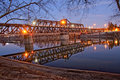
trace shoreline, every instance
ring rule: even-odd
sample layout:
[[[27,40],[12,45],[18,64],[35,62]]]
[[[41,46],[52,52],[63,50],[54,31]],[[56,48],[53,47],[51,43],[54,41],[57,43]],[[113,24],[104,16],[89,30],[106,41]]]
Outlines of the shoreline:
[[[34,64],[26,62],[21,61],[13,60],[3,57],[0,56],[0,79],[5,79],[3,80],[9,79],[13,80],[17,79],[26,80],[120,80],[120,74],[114,73],[105,72],[93,71],[85,70],[71,69],[63,68],[49,67],[47,66]]]

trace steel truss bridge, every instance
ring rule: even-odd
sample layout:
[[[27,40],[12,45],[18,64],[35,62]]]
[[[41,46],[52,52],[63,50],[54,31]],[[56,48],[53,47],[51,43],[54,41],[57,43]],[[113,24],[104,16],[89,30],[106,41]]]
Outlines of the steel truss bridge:
[[[36,24],[35,25],[21,24],[8,24],[0,23],[0,34],[22,34],[22,31],[25,30],[29,33],[35,33],[33,34],[38,33],[54,33],[67,32],[74,33],[78,33],[82,32],[80,33],[86,33],[84,32],[88,33],[99,32],[104,32],[105,29],[103,28],[91,28],[93,29],[86,28],[82,25],[84,24],[71,23],[68,21],[67,20],[67,25],[62,25],[61,26],[60,21],[45,20],[44,20],[38,19],[40,20],[36,20]]]

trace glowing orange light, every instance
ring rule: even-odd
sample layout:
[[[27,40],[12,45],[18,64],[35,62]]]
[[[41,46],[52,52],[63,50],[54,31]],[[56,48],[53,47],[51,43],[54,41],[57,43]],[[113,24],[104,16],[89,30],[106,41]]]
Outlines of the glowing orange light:
[[[26,51],[24,55],[26,57],[28,57],[28,53]]]
[[[62,20],[61,23],[62,24],[66,24],[66,21]]]
[[[107,46],[107,45],[105,44],[104,46],[106,50]]]
[[[118,28],[116,28],[115,31],[118,31]]]
[[[96,50],[96,46],[95,45],[94,50]]]
[[[109,41],[106,42],[109,43]]]
[[[114,43],[117,44],[118,42],[116,39]]]
[[[32,50],[31,53],[34,53]]]
[[[27,31],[25,30],[21,31],[25,34],[27,34]]]
[[[60,25],[66,25],[67,23],[67,19],[64,19],[60,20]]]
[[[103,31],[106,32],[108,32],[108,30]]]
[[[64,58],[67,58],[67,55],[64,55]]]

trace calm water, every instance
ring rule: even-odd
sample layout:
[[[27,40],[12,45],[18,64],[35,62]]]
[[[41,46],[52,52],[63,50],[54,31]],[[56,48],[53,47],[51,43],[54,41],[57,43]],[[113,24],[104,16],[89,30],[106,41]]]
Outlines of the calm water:
[[[114,48],[110,50],[107,48],[105,49],[104,45],[96,45],[92,46],[85,48],[86,49],[82,52],[80,52],[71,56],[69,59],[60,59],[46,64],[44,65],[57,67],[72,68],[76,69],[89,70],[94,70],[107,72],[111,72],[120,73],[120,47],[114,47]],[[96,47],[96,50],[94,50],[94,47]]]
[[[55,59],[44,63],[43,65],[55,67],[68,68],[76,69],[87,70],[91,70],[107,72],[120,73],[120,49],[119,42],[117,41],[106,41],[104,40],[102,41],[98,43],[98,42],[94,44],[84,47],[84,50],[80,52],[75,53],[66,58],[64,57],[55,58]],[[1,57],[3,55],[16,53],[20,52],[24,52],[25,50],[25,45],[21,42],[14,43],[14,42],[12,43],[1,43],[0,46],[0,53]],[[59,46],[60,46],[60,41],[54,41],[50,42],[51,41],[47,42],[34,42],[33,47],[34,50],[38,49],[42,49],[50,47]],[[35,60],[32,60],[30,61],[34,63],[39,61],[40,60],[33,61]],[[81,42],[81,40],[80,39],[78,43],[87,43],[85,42]],[[89,45],[89,43],[91,44],[88,40],[87,42]],[[51,56],[48,56],[48,60],[50,57]],[[66,51],[65,54],[68,54]],[[61,54],[63,53],[58,53]],[[69,43],[71,43],[70,41]],[[54,56],[53,54],[52,56]]]

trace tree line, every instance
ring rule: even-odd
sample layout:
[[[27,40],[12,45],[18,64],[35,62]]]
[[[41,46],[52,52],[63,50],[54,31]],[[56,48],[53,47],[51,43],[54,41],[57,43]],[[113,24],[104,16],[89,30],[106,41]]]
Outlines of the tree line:
[[[115,30],[116,28],[120,28],[120,25],[114,24],[111,22],[108,23],[108,28],[106,29],[111,30]]]

